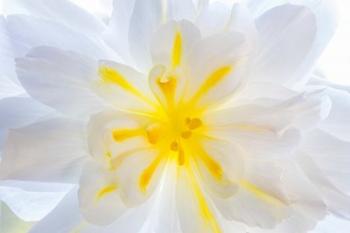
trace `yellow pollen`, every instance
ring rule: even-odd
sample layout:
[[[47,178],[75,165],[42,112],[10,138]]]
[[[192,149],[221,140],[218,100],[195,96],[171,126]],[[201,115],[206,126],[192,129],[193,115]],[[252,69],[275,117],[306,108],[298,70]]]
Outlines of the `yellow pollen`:
[[[194,130],[200,127],[201,127],[202,123],[202,121],[200,119],[196,118],[192,119],[188,118],[186,120],[187,125],[190,130]]]
[[[181,133],[181,137],[185,139],[189,139],[192,135],[192,132],[190,131],[185,131]]]
[[[113,138],[116,142],[122,142],[133,137],[135,137],[139,136],[143,134],[143,131],[140,129],[115,129],[117,130],[113,130],[112,134]]]
[[[115,184],[110,184],[108,185],[107,185],[99,190],[96,195],[96,199],[99,200],[102,198],[103,198],[109,194],[111,194],[111,193],[116,191],[117,189],[117,185]]]
[[[183,49],[182,40],[182,36],[180,32],[176,32],[173,45],[172,54],[171,61],[172,59],[172,64],[173,68],[175,68],[181,64]]]
[[[170,148],[172,151],[178,151],[179,150],[179,146],[177,142],[175,142],[175,141],[171,143]]]

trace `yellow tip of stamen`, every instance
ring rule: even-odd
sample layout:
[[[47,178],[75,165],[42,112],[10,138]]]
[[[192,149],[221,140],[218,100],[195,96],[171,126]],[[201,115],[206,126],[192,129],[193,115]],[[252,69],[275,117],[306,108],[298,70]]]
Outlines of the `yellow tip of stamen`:
[[[190,131],[185,131],[181,133],[181,137],[184,139],[188,139],[192,136],[192,132]]]
[[[187,125],[190,130],[194,130],[202,126],[202,122],[199,118],[195,118],[191,119],[187,118],[186,121]]]
[[[117,130],[113,130],[112,135],[113,139],[117,142],[122,142],[133,137],[139,136],[142,135],[143,131],[140,129],[115,129]]]
[[[151,144],[157,144],[158,140],[160,139],[162,130],[159,124],[152,124],[146,128],[146,133],[148,141]]]

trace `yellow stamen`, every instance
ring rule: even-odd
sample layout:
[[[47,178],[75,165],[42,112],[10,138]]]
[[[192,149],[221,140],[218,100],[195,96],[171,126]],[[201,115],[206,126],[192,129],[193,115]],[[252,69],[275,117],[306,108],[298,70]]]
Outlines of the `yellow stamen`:
[[[141,135],[145,132],[141,129],[114,129],[112,133],[113,139],[117,142],[122,142],[133,137],[136,137]]]
[[[139,186],[142,192],[145,193],[146,193],[147,190],[154,173],[158,167],[163,157],[162,155],[158,155],[152,162],[142,173],[139,180]]]
[[[180,31],[176,32],[174,41],[173,46],[172,52],[172,56],[171,61],[172,59],[172,64],[173,68],[174,68],[178,67],[181,63],[183,50],[182,40],[182,36],[180,32],[178,32]]]
[[[206,94],[214,87],[232,72],[232,67],[230,66],[223,66],[214,71],[213,73],[209,75],[203,84],[202,84],[193,98],[193,101],[196,101],[204,95]]]
[[[185,153],[183,149],[183,148],[180,147],[178,153],[178,160],[177,158],[178,162],[177,160],[179,166],[183,166],[185,163],[186,162],[185,157]]]
[[[160,77],[158,80],[158,84],[166,99],[169,105],[172,105],[174,100],[176,87],[177,85],[177,81],[175,77],[173,76],[167,76],[165,77]]]
[[[117,185],[115,184],[110,184],[108,185],[107,185],[99,190],[96,195],[96,199],[99,200],[112,193],[116,191],[117,189]]]
[[[150,144],[156,144],[158,141],[160,139],[162,130],[159,124],[153,124],[149,126],[148,126],[146,130],[147,138]]]

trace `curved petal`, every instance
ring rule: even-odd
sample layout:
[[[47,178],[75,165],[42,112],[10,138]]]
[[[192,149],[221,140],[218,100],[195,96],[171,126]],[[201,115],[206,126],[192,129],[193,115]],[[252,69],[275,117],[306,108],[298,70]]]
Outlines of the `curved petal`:
[[[67,185],[48,183],[21,182],[10,180],[5,181],[0,181],[0,199],[10,208],[12,212],[25,221],[32,222],[40,220],[53,210],[66,194],[72,188],[71,185]]]
[[[0,110],[1,114],[0,121],[0,129],[10,129],[22,127],[40,120],[48,116],[53,115],[53,110],[44,105],[43,105],[28,97],[12,97],[8,98],[0,99]]]
[[[111,223],[125,212],[127,208],[124,204],[120,198],[118,191],[119,187],[118,181],[114,174],[109,171],[104,169],[97,164],[93,161],[88,161],[84,166],[80,180],[79,197],[80,209],[82,213],[86,220],[94,224],[102,225],[106,225]]]
[[[189,71],[188,76],[188,85],[186,95],[186,99],[201,106],[208,106],[221,101],[233,94],[233,91],[237,89],[242,82],[243,76],[247,74],[248,65],[245,58],[246,53],[248,52],[245,47],[245,43],[246,41],[242,34],[235,32],[229,32],[227,33],[221,33],[203,39],[197,43],[195,45],[189,56],[189,63],[188,67]]]
[[[35,47],[42,46],[49,46],[67,50],[71,50],[85,55],[102,59],[106,59],[110,58],[118,61],[119,57],[113,50],[108,48],[104,43],[104,42],[92,36],[85,35],[76,30],[74,30],[66,26],[51,20],[39,19],[31,16],[21,15],[9,15],[6,19],[6,23],[7,33],[11,43],[13,51],[15,57],[23,56],[26,55],[29,50]]]
[[[111,105],[118,109],[130,111],[134,112],[141,111],[149,111],[155,107],[156,101],[150,90],[146,76],[138,72],[132,68],[121,64],[110,61],[105,60],[99,62],[99,80],[96,80],[95,87],[94,89],[99,93],[99,95],[105,98],[106,102],[110,102]]]
[[[202,233],[217,233],[222,232],[221,224],[217,214],[212,204],[204,193],[202,188],[196,180],[194,173],[190,170],[193,168],[186,168],[180,167],[178,172],[176,198],[177,210],[181,229],[183,233],[201,232]]]
[[[12,14],[25,14],[48,19],[54,20],[67,26],[72,28],[76,31],[78,31],[89,34],[94,34],[102,32],[105,28],[104,24],[92,15],[88,13],[71,2],[67,0],[62,0],[58,1],[52,0],[33,0],[29,2],[25,0],[3,0],[3,6],[4,10],[7,15]]]
[[[82,219],[80,215],[77,197],[77,189],[75,188],[69,192],[55,209],[49,214],[39,222],[33,226],[29,232],[29,233],[58,232],[56,233],[63,232],[67,232],[75,230],[76,226],[82,222]]]
[[[334,88],[329,88],[326,92],[329,97],[330,97],[332,105],[330,112],[327,118],[320,124],[320,128],[325,131],[343,140],[350,141],[350,93],[343,90],[338,90]]]
[[[13,179],[26,180],[64,182],[75,182],[79,174],[82,162],[87,154],[87,149],[84,140],[84,131],[80,122],[64,119],[57,118],[26,126],[26,127],[10,131],[3,153],[0,172],[2,179]]]
[[[53,110],[43,105],[28,97],[11,97],[0,99],[0,110],[1,114],[0,121],[0,155],[3,148],[3,144],[5,140],[7,134],[7,130],[24,126],[35,122],[45,118],[53,114]]]
[[[135,0],[133,11],[130,20],[130,27],[128,33],[129,47],[131,55],[135,62],[138,68],[142,70],[148,71],[151,65],[150,49],[151,37],[154,30],[161,24],[162,14],[162,1],[158,0]]]
[[[320,192],[320,194],[324,200],[325,204],[326,204],[329,211],[334,214],[341,218],[350,219],[350,195],[338,188],[333,184],[333,180],[329,178],[328,172],[324,172],[324,169],[320,166],[317,165],[316,161],[311,157],[306,154],[300,154],[298,159],[300,166],[304,169],[305,173],[315,185]],[[347,178],[350,176],[347,174]]]
[[[33,50],[24,58],[20,58],[16,60],[18,77],[24,87],[29,94],[39,101],[52,107],[59,111],[72,116],[86,119],[89,115],[102,109],[105,105],[98,96],[94,93],[92,88],[94,80],[97,80],[97,62],[78,54],[49,47],[41,47]]]
[[[151,49],[152,57],[153,64],[160,64],[171,67],[175,68],[179,65],[186,65],[188,58],[190,52],[195,43],[198,42],[201,36],[199,31],[197,27],[189,21],[183,20],[178,22],[176,21],[170,21],[163,25],[158,28],[154,33],[152,37]],[[174,61],[175,58],[179,61]],[[174,63],[180,63],[178,64],[172,64]]]
[[[302,145],[301,150],[308,155],[313,158],[315,163],[326,177],[338,188],[346,193],[350,191],[349,173],[350,159],[350,143],[346,141],[340,139],[320,130],[315,130],[306,135]]]
[[[317,27],[315,17],[309,8],[287,4],[273,8],[265,13],[256,20],[256,23],[259,35],[259,47],[256,55],[254,69],[254,80],[276,82],[285,84],[289,82],[294,82],[299,80],[306,74],[299,74],[299,70],[303,64],[306,58],[311,51],[317,32]]]
[[[310,51],[307,56],[303,58],[303,63],[301,63],[296,72],[294,76],[294,82],[301,81],[297,84],[303,84],[307,81],[309,76],[308,73],[311,71],[320,55],[326,47],[328,43],[335,33],[337,21],[337,17],[335,4],[336,5],[334,1],[324,0],[312,0],[308,1],[300,0],[279,0],[275,1],[267,0],[246,0],[248,6],[252,13],[257,17],[258,17],[265,13],[272,8],[290,3],[294,4],[294,5],[308,8],[314,15],[316,22],[317,31],[315,37],[312,47]]]
[[[304,131],[311,130],[318,126],[328,116],[331,106],[331,102],[325,91],[321,91],[307,92],[299,94],[292,92],[285,88],[277,88],[272,85],[266,89],[275,93],[263,95],[255,98],[254,97],[261,94],[250,93],[258,87],[263,88],[262,84],[252,88],[244,94],[233,99],[232,102],[236,102],[240,103],[239,105],[208,112],[206,116],[206,121],[214,127],[219,127],[223,128],[232,127],[232,129],[240,128],[257,132],[262,131],[272,131],[277,133],[289,128],[294,127]]]

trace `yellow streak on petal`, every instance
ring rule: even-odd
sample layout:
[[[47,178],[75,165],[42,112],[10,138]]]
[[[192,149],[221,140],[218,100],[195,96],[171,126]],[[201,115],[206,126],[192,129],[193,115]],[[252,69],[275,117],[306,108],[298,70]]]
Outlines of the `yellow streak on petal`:
[[[122,142],[128,139],[142,135],[143,135],[144,131],[141,129],[115,129],[114,131],[113,129],[112,135],[113,139],[117,142]]]
[[[253,132],[258,133],[263,133],[268,131],[272,131],[274,130],[267,127],[251,124],[247,124],[241,123],[239,124],[233,124],[229,126],[233,126],[231,127],[241,130]]]
[[[163,156],[162,155],[158,155],[152,162],[142,173],[139,179],[139,186],[140,190],[144,193],[146,193],[147,190],[151,180],[155,172],[159,165],[162,160]]]
[[[233,69],[232,66],[224,66],[217,69],[212,73],[211,73],[200,87],[196,94],[194,95],[193,100],[193,101],[197,101],[197,100],[208,92],[226,77],[231,73]]]
[[[99,190],[96,195],[96,199],[99,200],[112,193],[116,191],[117,189],[117,185],[115,184],[110,184],[108,185],[107,185]]]
[[[223,170],[220,164],[211,157],[208,153],[203,150],[201,150],[199,154],[198,152],[199,157],[203,162],[213,177],[217,179],[217,180],[221,180],[223,177]]]
[[[137,89],[130,83],[127,80],[123,75],[116,70],[110,67],[105,66],[101,66],[99,70],[100,78],[101,76],[102,81],[108,84],[113,84],[134,95],[143,101],[152,106],[154,106],[154,104],[150,99],[145,96]]]
[[[253,194],[258,198],[266,202],[277,205],[283,205],[283,202],[275,197],[269,194],[263,190],[252,183],[246,180],[241,180],[239,183],[241,187],[242,187],[248,191]]]
[[[178,30],[175,35],[172,51],[172,55],[171,59],[173,68],[174,68],[178,67],[181,63],[183,50],[182,40],[182,36],[180,32]]]
[[[205,222],[209,225],[213,233],[222,233],[221,227],[220,226],[216,218],[210,209],[208,204],[196,180],[196,178],[193,173],[192,169],[189,165],[187,168],[191,182],[194,192],[196,198],[198,203],[200,213]]]

